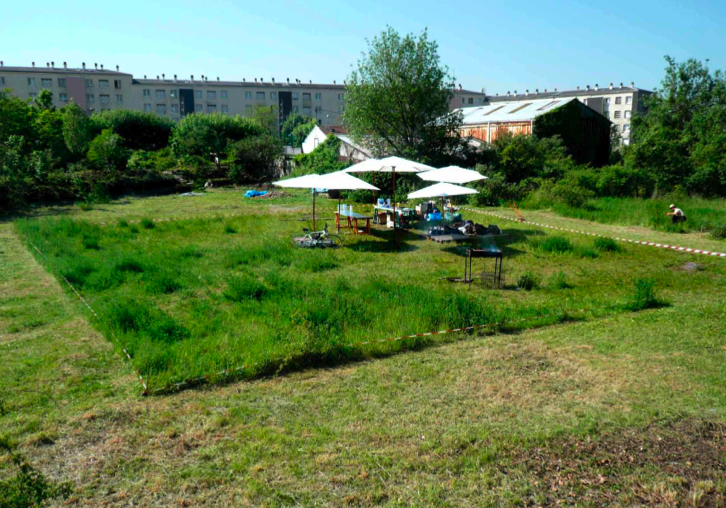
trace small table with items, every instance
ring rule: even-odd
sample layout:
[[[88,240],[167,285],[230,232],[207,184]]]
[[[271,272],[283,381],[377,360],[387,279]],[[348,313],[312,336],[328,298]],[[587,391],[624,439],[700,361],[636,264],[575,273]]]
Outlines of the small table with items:
[[[354,235],[362,233],[359,229],[358,220],[365,220],[365,227],[362,234],[370,234],[370,221],[373,217],[345,210],[335,211],[336,225],[339,230],[340,228],[340,218],[342,217],[346,218],[348,227],[353,228]]]

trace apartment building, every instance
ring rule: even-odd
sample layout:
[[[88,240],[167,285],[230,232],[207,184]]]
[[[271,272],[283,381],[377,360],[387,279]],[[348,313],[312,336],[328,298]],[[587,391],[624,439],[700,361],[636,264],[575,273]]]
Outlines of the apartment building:
[[[504,95],[487,96],[488,103],[519,101],[530,101],[542,99],[556,99],[575,98],[604,116],[612,122],[620,135],[624,144],[628,144],[630,140],[630,126],[632,115],[644,112],[643,98],[653,92],[638,88],[631,82],[630,86],[624,86],[621,82],[618,87],[611,83],[606,87],[587,85],[584,89],[580,89],[559,91],[555,89],[552,91],[535,89],[534,93],[527,90],[522,94],[508,92]]]
[[[84,62],[80,68],[69,68],[65,61],[60,67],[48,61],[45,67],[6,67],[0,61],[0,89],[9,87],[14,95],[33,100],[42,89],[52,91],[54,106],[61,107],[72,101],[88,112],[125,108],[150,112],[176,120],[187,114],[218,112],[233,115],[250,115],[255,106],[276,106],[282,121],[292,112],[316,118],[322,126],[339,125],[344,108],[345,84],[315,84],[297,79],[280,81],[257,78],[239,81],[222,81],[205,76],[180,78],[176,75],[168,77],[164,74],[150,78],[134,78],[132,74],[107,69],[97,64],[87,67]],[[464,90],[459,86],[451,103],[451,109],[467,104],[481,103],[486,99],[486,94]]]

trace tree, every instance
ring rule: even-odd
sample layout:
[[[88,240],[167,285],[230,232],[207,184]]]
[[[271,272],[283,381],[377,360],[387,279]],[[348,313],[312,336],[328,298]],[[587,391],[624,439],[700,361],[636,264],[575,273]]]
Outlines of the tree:
[[[123,146],[123,140],[119,135],[115,134],[109,129],[105,129],[97,136],[92,141],[89,146],[87,157],[91,163],[100,169],[106,169],[109,173],[113,173],[118,169],[124,168],[127,160],[127,151]]]
[[[174,123],[169,119],[152,113],[121,109],[101,112],[93,114],[90,118],[91,130],[95,137],[105,129],[109,129],[123,138],[124,147],[133,150],[153,151],[162,149],[168,146]]]
[[[42,110],[48,110],[53,109],[53,93],[45,89],[40,91],[34,100],[35,105]]]
[[[76,103],[71,103],[63,108],[63,121],[62,130],[65,143],[69,151],[78,158],[84,156],[88,148],[88,145],[92,138],[90,121],[87,115]]]
[[[310,117],[301,115],[297,113],[292,113],[287,118],[283,124],[281,130],[281,137],[284,143],[297,148],[301,147],[304,137],[300,139],[299,133],[307,130],[305,138],[316,124],[316,120]]]
[[[298,176],[315,173],[322,174],[328,173],[340,170],[350,165],[345,162],[341,162],[339,157],[341,140],[333,135],[329,135],[326,139],[315,148],[311,153],[298,155],[294,158],[295,166],[294,175]]]
[[[462,141],[456,133],[462,122],[461,114],[449,113],[449,105],[453,97],[454,80],[446,67],[441,65],[437,43],[428,39],[427,30],[419,36],[409,35],[402,37],[391,27],[368,43],[368,50],[358,62],[357,67],[348,78],[347,90],[343,120],[353,138],[373,148],[377,155],[395,155],[429,160],[438,153],[453,152]]]
[[[23,136],[26,145],[34,139],[35,133],[33,126],[35,111],[27,102],[16,97],[10,94],[11,89],[5,89],[0,95],[0,144],[5,143],[10,136]]]
[[[282,146],[279,138],[270,134],[266,133],[260,136],[251,137],[237,141],[230,146],[228,157],[230,168],[229,176],[235,183],[256,182],[268,180],[274,176],[282,153]]]
[[[692,193],[726,196],[726,135],[726,75],[720,70],[712,72],[705,63],[692,59],[679,63],[666,55],[667,68],[661,88],[644,100],[647,115],[634,115],[632,123],[632,142],[625,154],[625,162],[629,167],[643,169],[656,184],[656,192],[668,192],[680,186]]]
[[[176,157],[188,160],[204,158],[207,162],[211,159],[217,165],[217,170],[221,170],[221,162],[228,149],[229,144],[246,138],[262,135],[265,131],[258,123],[248,118],[237,116],[230,116],[218,113],[210,114],[195,114],[184,117],[173,129],[170,143]]]
[[[250,118],[271,135],[277,137],[279,136],[278,123],[278,108],[275,106],[259,105],[255,105]]]

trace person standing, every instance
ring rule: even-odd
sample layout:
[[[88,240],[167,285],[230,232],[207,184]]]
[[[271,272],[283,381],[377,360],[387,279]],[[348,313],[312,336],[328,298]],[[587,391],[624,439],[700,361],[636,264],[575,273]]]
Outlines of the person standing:
[[[670,204],[670,213],[665,214],[672,217],[672,223],[677,224],[675,223],[685,222],[687,219],[685,215],[681,209],[676,207],[674,204]]]

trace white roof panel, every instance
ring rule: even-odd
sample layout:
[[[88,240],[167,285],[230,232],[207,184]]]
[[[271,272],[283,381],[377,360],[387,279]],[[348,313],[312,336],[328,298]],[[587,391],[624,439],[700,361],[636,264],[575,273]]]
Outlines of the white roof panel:
[[[548,98],[528,101],[527,99],[517,101],[505,102],[495,102],[486,106],[464,108],[460,109],[463,114],[463,121],[464,125],[477,125],[489,123],[513,122],[532,121],[535,117],[562,106],[576,99],[577,98]]]

